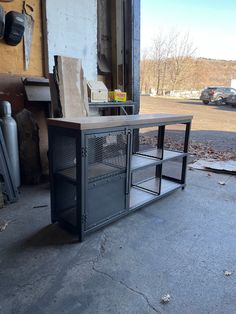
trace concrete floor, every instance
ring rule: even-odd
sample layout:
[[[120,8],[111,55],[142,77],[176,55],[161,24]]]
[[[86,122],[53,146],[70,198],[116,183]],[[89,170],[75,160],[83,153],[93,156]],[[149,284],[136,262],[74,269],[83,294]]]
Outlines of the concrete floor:
[[[113,313],[130,314],[163,313],[185,314],[218,313],[236,313],[236,230],[236,177],[217,174],[210,174],[196,170],[188,172],[188,187],[183,191],[179,191],[91,235],[81,245],[70,235],[55,225],[50,224],[49,190],[47,186],[23,188],[20,202],[0,210],[0,217],[9,223],[5,231],[0,233],[0,313],[6,314],[11,313],[54,313],[79,314],[83,313],[100,314]],[[171,299],[168,304],[160,304],[160,297],[166,293],[170,293]],[[231,276],[224,276],[224,270],[233,272]],[[226,185],[220,185],[218,181],[226,181]],[[48,207],[34,208],[41,205]]]

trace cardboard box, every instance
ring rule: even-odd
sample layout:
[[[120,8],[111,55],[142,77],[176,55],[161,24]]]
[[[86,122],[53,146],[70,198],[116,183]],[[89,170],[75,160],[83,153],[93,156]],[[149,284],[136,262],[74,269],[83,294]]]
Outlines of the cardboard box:
[[[90,102],[94,103],[99,102],[108,102],[108,90],[103,82],[99,81],[88,81],[87,86],[88,84],[88,97],[90,98]]]
[[[123,92],[119,90],[115,90],[113,91],[109,91],[109,100],[114,101],[122,102],[126,102],[127,100],[127,93],[125,92]]]

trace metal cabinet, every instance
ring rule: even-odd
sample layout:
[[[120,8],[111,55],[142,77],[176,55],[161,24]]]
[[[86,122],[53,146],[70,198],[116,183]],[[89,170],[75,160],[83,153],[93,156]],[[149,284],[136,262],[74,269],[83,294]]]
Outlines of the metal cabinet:
[[[58,222],[62,226],[78,234],[79,240],[82,241],[85,235],[141,207],[162,197],[179,188],[184,188],[185,184],[187,159],[188,141],[192,116],[160,115],[142,116],[110,117],[96,117],[76,119],[49,119],[49,153],[51,196],[51,215],[53,223]],[[177,149],[166,146],[167,126],[172,126],[177,124],[183,126],[182,139],[182,146],[178,145]]]

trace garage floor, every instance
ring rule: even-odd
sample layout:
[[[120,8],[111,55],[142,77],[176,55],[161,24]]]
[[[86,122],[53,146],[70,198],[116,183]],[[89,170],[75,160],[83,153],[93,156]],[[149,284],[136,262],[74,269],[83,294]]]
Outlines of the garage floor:
[[[51,313],[81,314],[86,313],[97,314],[116,313],[128,314],[165,313],[183,314],[220,313],[236,313],[236,177],[203,172],[194,170],[188,173],[188,187],[183,191],[179,190],[170,196],[139,211],[86,238],[82,244],[57,226],[50,224],[49,190],[47,186],[22,188],[20,202],[0,210],[0,219],[8,222],[6,229],[0,233],[0,313]],[[160,303],[161,296],[168,293],[172,297],[167,305]],[[225,276],[224,271],[232,272],[231,276]],[[225,181],[226,185],[220,185],[218,181]]]

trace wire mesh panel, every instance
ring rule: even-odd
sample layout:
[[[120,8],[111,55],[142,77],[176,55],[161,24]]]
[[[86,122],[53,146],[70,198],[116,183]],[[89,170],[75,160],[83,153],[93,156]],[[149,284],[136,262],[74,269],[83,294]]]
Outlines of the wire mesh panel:
[[[112,132],[114,133],[91,135],[87,136],[88,158],[88,181],[91,182],[104,178],[120,174],[125,172],[127,167],[127,135],[125,135],[125,132]]]
[[[154,127],[141,128],[138,130],[134,130],[133,135],[133,153],[139,154],[150,157],[161,159],[163,155],[162,144],[162,138],[160,132],[160,127],[156,126]]]

